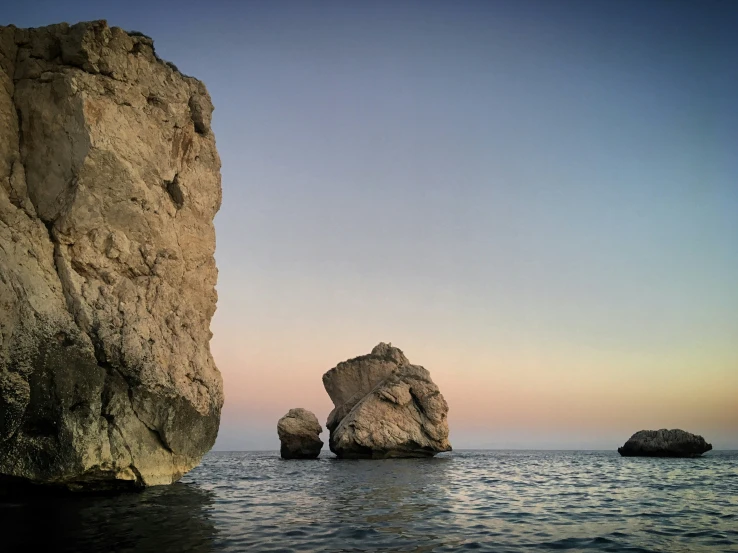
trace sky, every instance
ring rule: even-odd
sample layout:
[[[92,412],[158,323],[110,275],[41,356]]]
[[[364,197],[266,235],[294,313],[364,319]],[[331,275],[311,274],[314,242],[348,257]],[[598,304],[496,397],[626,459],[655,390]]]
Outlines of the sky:
[[[223,375],[226,398],[216,450],[277,450],[276,421],[292,407],[310,408],[323,423],[333,406],[320,381],[323,373],[343,360],[369,352],[381,340],[401,348],[412,362],[427,368],[449,404],[450,441],[455,448],[615,449],[638,429],[680,428],[703,435],[717,449],[738,449],[738,5],[728,1],[485,1],[315,2],[295,1],[36,1],[7,3],[0,11],[0,23],[23,27],[96,19],[153,36],[158,55],[205,82],[215,105],[213,127],[222,161],[223,206],[216,218],[219,304],[212,325],[212,353]]]

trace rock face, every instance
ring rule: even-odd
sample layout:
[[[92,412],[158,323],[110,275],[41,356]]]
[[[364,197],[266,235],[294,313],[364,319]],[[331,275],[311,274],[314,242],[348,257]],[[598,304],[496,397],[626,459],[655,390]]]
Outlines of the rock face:
[[[210,125],[212,105],[204,85],[156,57],[151,39],[97,22],[29,29],[0,26],[0,479],[54,485],[75,489],[103,489],[172,483],[196,465],[215,440],[223,398],[221,378],[209,351],[209,323],[216,307],[213,219],[221,203],[220,163]]]
[[[657,431],[653,430],[643,430],[636,433],[625,443],[623,447],[618,448],[618,452],[623,456],[675,457],[696,457],[712,449],[712,445],[706,442],[702,436],[695,435],[678,429],[670,430],[662,429]]]
[[[448,406],[437,386],[433,383],[427,370],[419,366],[411,365],[401,350],[381,342],[369,354],[340,363],[323,375],[323,383],[335,406],[328,419],[327,426],[330,431],[329,449],[341,458],[425,457],[452,450],[448,440],[449,429],[447,420]]]
[[[282,457],[286,459],[313,459],[318,457],[324,443],[319,439],[319,435],[323,430],[318,421],[317,417],[311,412],[302,408],[296,408],[291,410],[278,421],[278,434],[281,444],[280,452]]]

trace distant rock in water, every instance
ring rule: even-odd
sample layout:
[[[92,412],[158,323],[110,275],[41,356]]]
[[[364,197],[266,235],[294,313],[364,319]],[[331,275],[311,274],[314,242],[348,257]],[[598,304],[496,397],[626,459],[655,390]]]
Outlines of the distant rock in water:
[[[217,307],[214,218],[221,202],[220,162],[210,127],[212,104],[204,85],[156,57],[152,39],[97,21],[29,29],[0,26],[0,481],[60,486],[77,490],[132,488],[171,483],[198,464],[216,438],[223,399],[222,380],[210,354],[210,321]]]
[[[712,449],[712,445],[706,442],[703,437],[677,429],[672,430],[663,429],[659,430],[643,430],[636,433],[625,443],[623,447],[618,448],[618,452],[623,456],[675,457],[696,457]]]
[[[447,418],[448,406],[437,386],[433,383],[427,370],[419,366],[411,365],[401,350],[381,342],[369,354],[340,363],[323,375],[323,383],[335,406],[328,419],[327,426],[330,431],[329,447],[338,457],[349,458],[428,457],[451,449],[448,439],[449,432]]]
[[[318,421],[317,417],[311,412],[302,408],[296,408],[291,410],[278,421],[277,429],[281,445],[280,452],[282,457],[286,459],[313,459],[318,457],[324,443],[319,439],[319,435],[323,430]]]

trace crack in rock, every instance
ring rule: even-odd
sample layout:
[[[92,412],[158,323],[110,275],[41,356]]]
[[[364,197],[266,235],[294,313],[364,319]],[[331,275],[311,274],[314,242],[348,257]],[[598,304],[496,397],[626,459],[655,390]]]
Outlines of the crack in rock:
[[[213,219],[221,203],[220,163],[210,125],[212,105],[204,85],[156,57],[152,40],[97,21],[74,25],[60,24],[37,29],[0,28],[0,117],[19,125],[0,128],[1,183],[0,216],[12,237],[12,248],[0,247],[0,299],[13,307],[0,313],[0,328],[12,329],[6,338],[14,347],[0,350],[0,407],[20,388],[4,384],[8,366],[22,368],[21,379],[28,390],[17,403],[19,414],[0,441],[0,475],[43,484],[105,486],[118,475],[140,486],[172,482],[196,465],[215,440],[223,399],[221,379],[209,350],[210,322],[216,306]]]

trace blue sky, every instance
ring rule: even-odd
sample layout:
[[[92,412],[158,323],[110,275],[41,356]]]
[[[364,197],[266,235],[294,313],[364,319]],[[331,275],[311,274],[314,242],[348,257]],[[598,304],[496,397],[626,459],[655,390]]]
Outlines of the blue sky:
[[[368,351],[380,340],[392,342],[429,369],[451,404],[452,443],[457,447],[553,447],[550,435],[563,447],[613,447],[643,426],[688,426],[723,447],[738,447],[738,247],[738,3],[727,1],[539,1],[471,2],[17,2],[1,11],[0,22],[26,26],[103,18],[114,25],[152,35],[158,54],[206,83],[216,107],[213,123],[222,163],[224,204],[216,219],[220,303],[213,325],[213,351],[226,383],[226,400],[219,449],[276,448],[276,419],[293,406],[307,407],[324,419],[331,406],[319,380],[323,372],[342,360]]]

